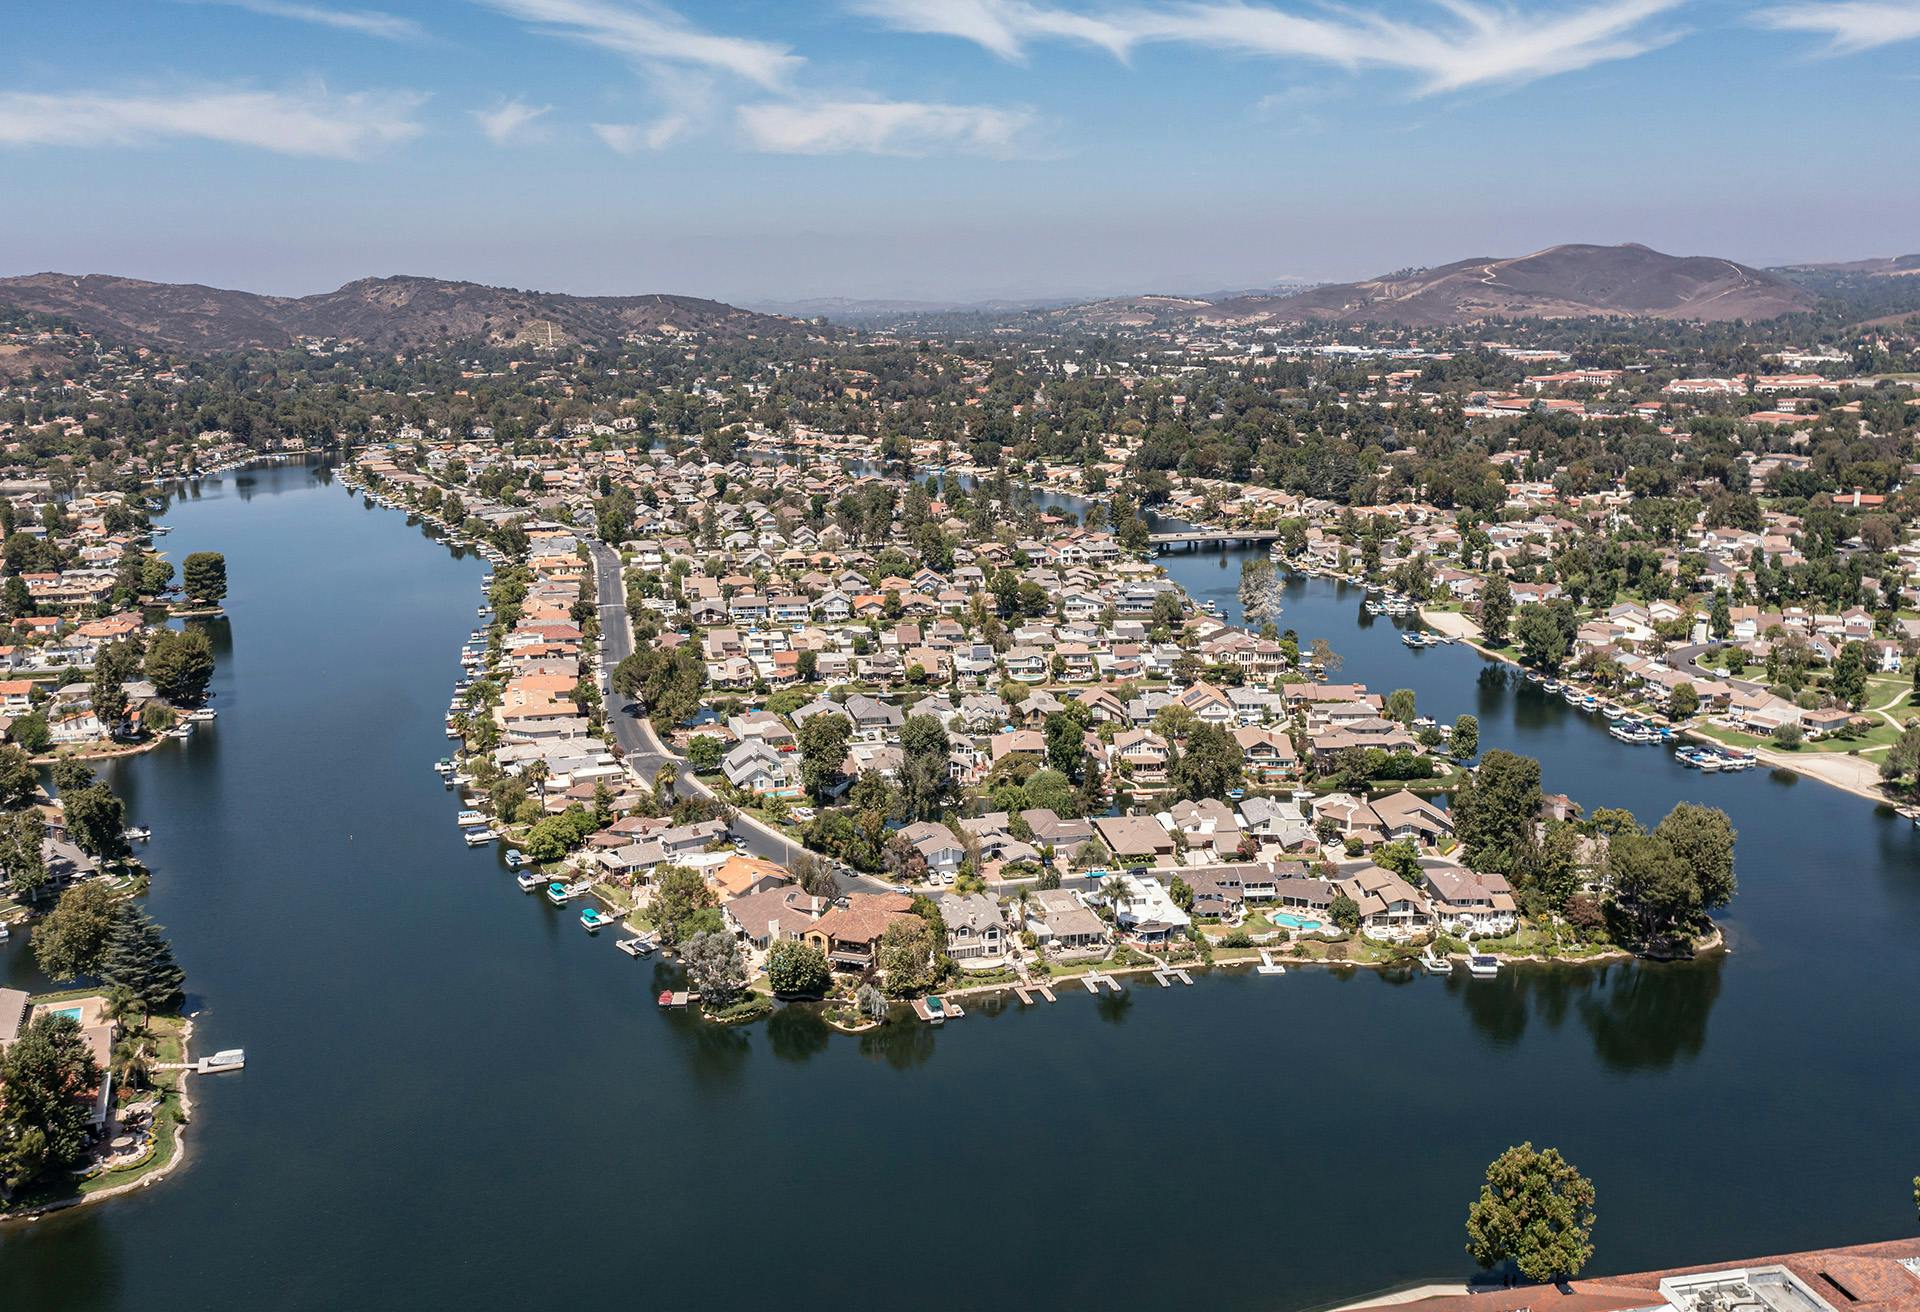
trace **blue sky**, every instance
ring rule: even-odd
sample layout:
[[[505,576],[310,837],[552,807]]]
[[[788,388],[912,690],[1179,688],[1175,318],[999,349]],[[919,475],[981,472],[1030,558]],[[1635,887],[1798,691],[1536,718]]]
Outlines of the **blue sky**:
[[[1490,0],[375,0],[89,0],[11,8],[0,56],[0,272],[109,272],[303,295],[367,274],[412,273],[588,293],[666,290],[748,301],[818,296],[957,298],[1253,287],[1289,277],[1344,278],[1475,255],[1515,254],[1562,241],[1626,241],[1763,263],[1920,250],[1920,0],[1574,0],[1506,5]]]

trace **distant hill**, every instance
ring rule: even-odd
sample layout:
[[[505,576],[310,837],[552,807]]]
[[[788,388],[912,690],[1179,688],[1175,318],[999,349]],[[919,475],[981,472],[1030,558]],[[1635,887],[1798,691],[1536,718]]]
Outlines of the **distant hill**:
[[[1217,322],[1284,320],[1388,321],[1418,326],[1468,323],[1491,318],[1561,318],[1595,316],[1629,316],[1679,320],[1767,319],[1813,307],[1816,297],[1776,275],[1716,257],[1669,256],[1638,244],[1609,246],[1560,245],[1519,258],[1473,258],[1438,267],[1408,270],[1354,283],[1328,285],[1285,296],[1239,298],[1217,303],[1200,317]]]
[[[157,283],[113,276],[44,273],[0,280],[0,304],[57,316],[95,333],[142,345],[201,350],[286,346],[297,338],[337,338],[385,348],[481,338],[496,344],[556,344],[616,340],[634,335],[683,333],[729,337],[783,334],[803,329],[794,321],[693,297],[662,295],[580,297],[407,276],[360,279],[331,292],[294,299],[188,284]]]
[[[1899,277],[1920,274],[1920,253],[1899,256],[1881,257],[1845,262],[1807,264],[1783,266],[1777,271],[1789,277],[1798,274],[1857,275],[1871,277]]]
[[[1714,257],[1676,257],[1632,244],[1618,246],[1561,245],[1518,258],[1479,257],[1434,268],[1407,269],[1358,282],[1210,297],[1139,296],[1095,301],[1049,312],[1052,322],[1090,328],[1188,322],[1223,326],[1296,322],[1387,322],[1418,326],[1465,324],[1492,318],[1561,318],[1599,316],[1640,316],[1678,320],[1766,319],[1814,307],[1818,296],[1778,275]]]

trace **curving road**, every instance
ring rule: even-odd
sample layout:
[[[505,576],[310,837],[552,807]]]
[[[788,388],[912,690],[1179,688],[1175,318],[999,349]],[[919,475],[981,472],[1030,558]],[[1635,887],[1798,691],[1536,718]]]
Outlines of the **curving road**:
[[[643,783],[650,784],[661,766],[674,767],[677,790],[713,797],[712,790],[696,777],[686,759],[669,751],[635,701],[612,690],[612,674],[617,664],[635,649],[619,554],[602,542],[588,541],[594,567],[601,634],[601,685],[609,722],[625,762]],[[789,866],[807,849],[777,830],[744,812],[737,812],[730,831],[754,855]],[[841,891],[882,891],[890,886],[835,863],[835,872]]]

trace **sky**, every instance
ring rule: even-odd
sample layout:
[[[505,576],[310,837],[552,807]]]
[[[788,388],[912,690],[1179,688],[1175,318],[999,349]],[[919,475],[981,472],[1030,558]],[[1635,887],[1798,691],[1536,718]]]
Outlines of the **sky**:
[[[820,297],[957,300],[1242,289],[1529,251],[1564,241],[1627,242],[1764,264],[1920,251],[1920,0],[833,0],[86,0],[9,7],[0,73],[0,273],[99,272],[302,295],[361,277],[405,273],[586,294],[674,292],[763,305]]]

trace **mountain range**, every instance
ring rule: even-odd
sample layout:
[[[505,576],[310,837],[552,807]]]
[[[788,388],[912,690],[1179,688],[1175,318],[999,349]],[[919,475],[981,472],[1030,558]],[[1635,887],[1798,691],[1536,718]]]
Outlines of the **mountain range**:
[[[194,350],[285,347],[298,339],[339,339],[387,349],[481,339],[501,345],[610,341],[638,335],[770,336],[814,331],[795,314],[862,326],[953,318],[1098,331],[1128,327],[1382,322],[1421,327],[1461,325],[1499,318],[1549,319],[1608,316],[1704,321],[1759,320],[1812,309],[1826,296],[1859,286],[1911,288],[1920,255],[1763,270],[1718,257],[1668,255],[1641,245],[1567,244],[1516,257],[1476,257],[1433,268],[1406,269],[1355,282],[1200,295],[1137,295],[1076,302],[1053,300],[940,303],[832,298],[779,304],[785,314],[762,313],[707,299],[676,295],[577,296],[406,276],[360,279],[331,292],[295,298],[101,275],[38,274],[0,279],[0,305],[57,316],[103,336],[143,345]]]
[[[0,305],[56,316],[96,333],[141,345],[198,350],[286,347],[297,338],[334,338],[385,348],[477,339],[508,346],[615,340],[635,335],[687,333],[731,337],[781,334],[804,330],[797,322],[695,297],[667,295],[585,297],[407,276],[360,279],[328,293],[288,298],[188,284],[159,283],[106,275],[40,274],[0,279]]]

